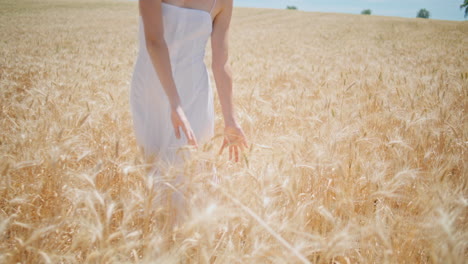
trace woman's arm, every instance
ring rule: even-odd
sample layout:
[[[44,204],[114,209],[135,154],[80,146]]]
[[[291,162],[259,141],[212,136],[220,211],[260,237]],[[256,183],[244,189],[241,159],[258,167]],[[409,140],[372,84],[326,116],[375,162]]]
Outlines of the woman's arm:
[[[180,135],[179,126],[186,136],[188,143],[192,145],[196,145],[196,140],[194,134],[182,108],[179,95],[176,88],[172,73],[168,48],[164,38],[164,31],[162,17],[162,0],[139,0],[139,5],[140,13],[142,17],[144,26],[144,31],[146,42],[146,47],[154,68],[157,74],[170,103],[171,111],[171,118],[175,133],[177,138],[180,139]]]
[[[234,157],[237,162],[238,160],[239,147],[241,150],[248,145],[244,134],[241,128],[235,119],[232,95],[232,75],[230,66],[228,62],[228,36],[230,23],[232,15],[233,4],[233,0],[225,0],[223,3],[222,8],[216,16],[213,25],[213,29],[211,37],[212,55],[212,68],[215,80],[224,119],[225,127],[225,136],[223,144],[220,150],[220,154],[227,145],[229,148],[229,154],[230,158]]]
[[[212,55],[212,69],[214,76],[224,119],[226,126],[236,126],[237,124],[234,115],[232,96],[232,75],[230,65],[228,62],[228,37],[229,29],[232,13],[232,0],[227,0],[228,4],[223,4],[222,10],[217,15],[213,24],[213,29],[211,37]]]

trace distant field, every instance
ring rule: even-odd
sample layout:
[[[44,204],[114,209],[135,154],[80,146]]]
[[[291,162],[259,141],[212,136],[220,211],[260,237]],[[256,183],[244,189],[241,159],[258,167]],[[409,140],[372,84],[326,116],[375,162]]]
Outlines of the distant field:
[[[145,169],[134,139],[129,103],[129,86],[137,51],[137,1],[24,1],[2,0],[0,7],[0,263],[342,263],[465,263],[468,258],[468,121],[468,23],[370,16],[316,13],[299,11],[235,8],[230,37],[230,61],[232,65],[237,113],[252,146],[241,163],[235,164],[215,155],[222,142],[219,136],[203,147],[185,167],[187,196],[192,212],[185,225],[174,232],[167,232],[170,208],[154,201],[162,195],[145,176]],[[210,183],[214,172],[209,166],[198,168],[201,160],[214,165],[221,180],[219,185]],[[217,102],[217,133],[223,130],[220,108]],[[210,67],[211,49],[207,47],[206,63]],[[178,172],[173,168],[166,175],[169,180]]]

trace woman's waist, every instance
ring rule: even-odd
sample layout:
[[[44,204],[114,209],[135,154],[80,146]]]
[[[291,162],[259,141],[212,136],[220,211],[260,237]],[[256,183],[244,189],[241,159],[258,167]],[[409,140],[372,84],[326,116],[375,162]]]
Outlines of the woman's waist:
[[[185,56],[169,55],[171,66],[174,70],[181,67],[185,68],[189,67],[198,68],[206,68],[206,65],[204,60],[204,56],[198,55],[194,55],[190,56],[186,55]],[[140,50],[138,53],[136,60],[136,64],[138,65],[151,64],[152,66],[151,58],[146,50]]]

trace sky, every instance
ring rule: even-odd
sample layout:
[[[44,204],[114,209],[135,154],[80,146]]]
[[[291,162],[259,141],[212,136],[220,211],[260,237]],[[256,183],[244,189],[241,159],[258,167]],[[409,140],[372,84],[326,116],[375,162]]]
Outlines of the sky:
[[[464,15],[464,10],[459,9],[464,0],[234,0],[234,5],[241,7],[275,8],[284,9],[288,6],[295,6],[300,10],[306,11],[343,13],[360,14],[363,9],[372,9],[372,15],[391,16],[395,16],[412,18],[416,17],[417,12],[422,8],[427,9],[430,13],[430,19],[452,20],[461,21],[465,20]]]

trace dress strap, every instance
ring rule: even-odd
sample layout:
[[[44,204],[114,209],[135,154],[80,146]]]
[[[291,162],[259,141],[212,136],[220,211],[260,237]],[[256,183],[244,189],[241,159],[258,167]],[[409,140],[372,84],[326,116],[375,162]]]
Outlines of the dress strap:
[[[216,1],[218,0],[214,0],[212,6],[210,10],[210,15],[212,11],[216,4]]]

